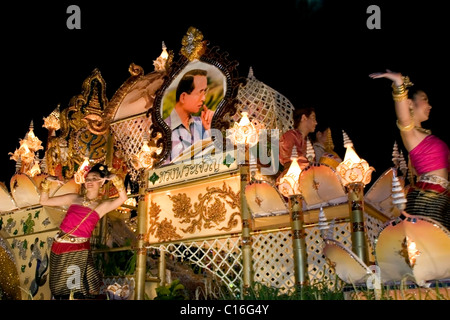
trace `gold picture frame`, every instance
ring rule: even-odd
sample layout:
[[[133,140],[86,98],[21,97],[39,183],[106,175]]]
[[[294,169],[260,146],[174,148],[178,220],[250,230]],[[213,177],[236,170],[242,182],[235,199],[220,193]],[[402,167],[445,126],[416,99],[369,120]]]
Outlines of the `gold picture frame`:
[[[155,167],[168,164],[176,155],[172,154],[172,146],[176,144],[172,140],[172,130],[166,121],[173,109],[174,109],[176,90],[181,78],[188,72],[195,69],[205,70],[207,74],[207,81],[208,93],[205,93],[204,105],[214,112],[211,123],[210,128],[221,131],[224,138],[226,130],[230,127],[230,120],[237,110],[235,106],[238,87],[244,80],[238,77],[237,68],[238,62],[228,60],[228,53],[221,52],[218,47],[209,48],[209,42],[205,41],[200,31],[191,26],[183,40],[179,59],[171,64],[164,82],[155,94],[154,106],[147,113],[153,118],[150,130],[150,139],[161,136],[157,143],[162,145],[163,149],[161,153],[156,156]],[[223,141],[217,141],[219,146],[224,146]],[[200,110],[194,115],[199,117]]]

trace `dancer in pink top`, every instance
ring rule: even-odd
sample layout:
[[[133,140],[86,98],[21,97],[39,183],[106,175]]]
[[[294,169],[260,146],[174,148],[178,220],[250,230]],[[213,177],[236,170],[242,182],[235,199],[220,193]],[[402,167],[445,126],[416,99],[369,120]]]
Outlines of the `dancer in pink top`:
[[[69,206],[66,214],[60,225],[60,230],[54,238],[50,255],[50,289],[54,299],[68,299],[72,292],[75,299],[95,298],[99,293],[101,278],[95,267],[90,248],[90,238],[97,223],[107,213],[116,209],[128,198],[123,182],[117,175],[109,173],[105,165],[97,164],[85,175],[84,190],[81,195],[76,193],[49,197],[49,187],[51,179],[44,180],[41,184],[41,193],[40,204],[47,206]],[[104,183],[109,180],[112,182],[118,191],[118,197],[102,201],[99,190]]]
[[[411,186],[407,195],[407,203],[405,211],[410,214],[420,215],[429,217],[438,222],[443,226],[450,230],[450,205],[449,182],[450,152],[446,143],[432,134],[430,130],[422,128],[422,122],[428,120],[431,108],[426,93],[418,89],[410,98],[408,88],[413,85],[408,77],[404,77],[401,73],[396,73],[388,70],[384,73],[374,73],[368,76],[374,79],[379,78],[386,78],[393,81],[393,96],[397,118],[397,124],[405,147],[408,152],[413,174],[417,177],[416,181],[410,181]]]

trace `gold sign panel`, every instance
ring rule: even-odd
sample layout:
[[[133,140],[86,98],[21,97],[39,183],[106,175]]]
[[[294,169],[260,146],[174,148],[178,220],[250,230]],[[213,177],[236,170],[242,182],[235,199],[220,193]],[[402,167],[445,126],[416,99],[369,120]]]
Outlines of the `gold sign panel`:
[[[240,199],[240,177],[236,175],[231,177],[214,181],[203,180],[194,185],[182,186],[168,190],[150,193],[147,200],[148,206],[148,222],[146,240],[151,244],[173,241],[208,237],[241,232]]]

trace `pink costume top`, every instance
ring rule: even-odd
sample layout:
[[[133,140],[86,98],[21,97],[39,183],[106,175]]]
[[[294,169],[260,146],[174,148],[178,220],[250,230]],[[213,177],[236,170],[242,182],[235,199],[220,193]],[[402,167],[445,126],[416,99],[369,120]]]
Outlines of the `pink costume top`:
[[[448,147],[445,142],[433,135],[428,135],[414,148],[409,152],[409,154],[412,166],[414,167],[418,175],[422,175],[428,172],[439,169],[446,168],[448,169],[449,167],[450,152]]]
[[[306,142],[304,138],[300,131],[295,129],[291,129],[284,133],[280,139],[279,144],[279,158],[280,162],[283,166],[287,163],[291,162],[291,155],[294,144],[295,145],[299,156],[301,155],[306,156],[307,147]],[[298,163],[302,162],[300,159]]]
[[[91,237],[91,235],[96,225],[99,220],[99,216],[97,212],[92,210],[91,208],[82,206],[77,204],[72,204],[68,209],[66,215],[61,223],[60,228],[63,232],[67,233],[71,232],[70,234],[78,237],[87,238]],[[72,232],[73,229],[77,229]],[[86,218],[87,214],[89,216]],[[85,217],[86,219],[82,221]]]

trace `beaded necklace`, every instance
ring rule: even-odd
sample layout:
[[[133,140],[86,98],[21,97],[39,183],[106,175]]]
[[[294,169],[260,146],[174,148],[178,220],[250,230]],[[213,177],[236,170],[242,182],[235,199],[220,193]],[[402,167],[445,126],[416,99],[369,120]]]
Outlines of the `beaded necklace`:
[[[415,126],[416,127],[414,128],[420,132],[424,133],[425,134],[429,134],[427,135],[431,134],[431,130],[430,129],[426,129],[421,127]]]
[[[83,197],[82,205],[86,207],[88,207],[93,203],[97,201],[99,197],[98,196],[92,199],[88,199],[86,193]]]

